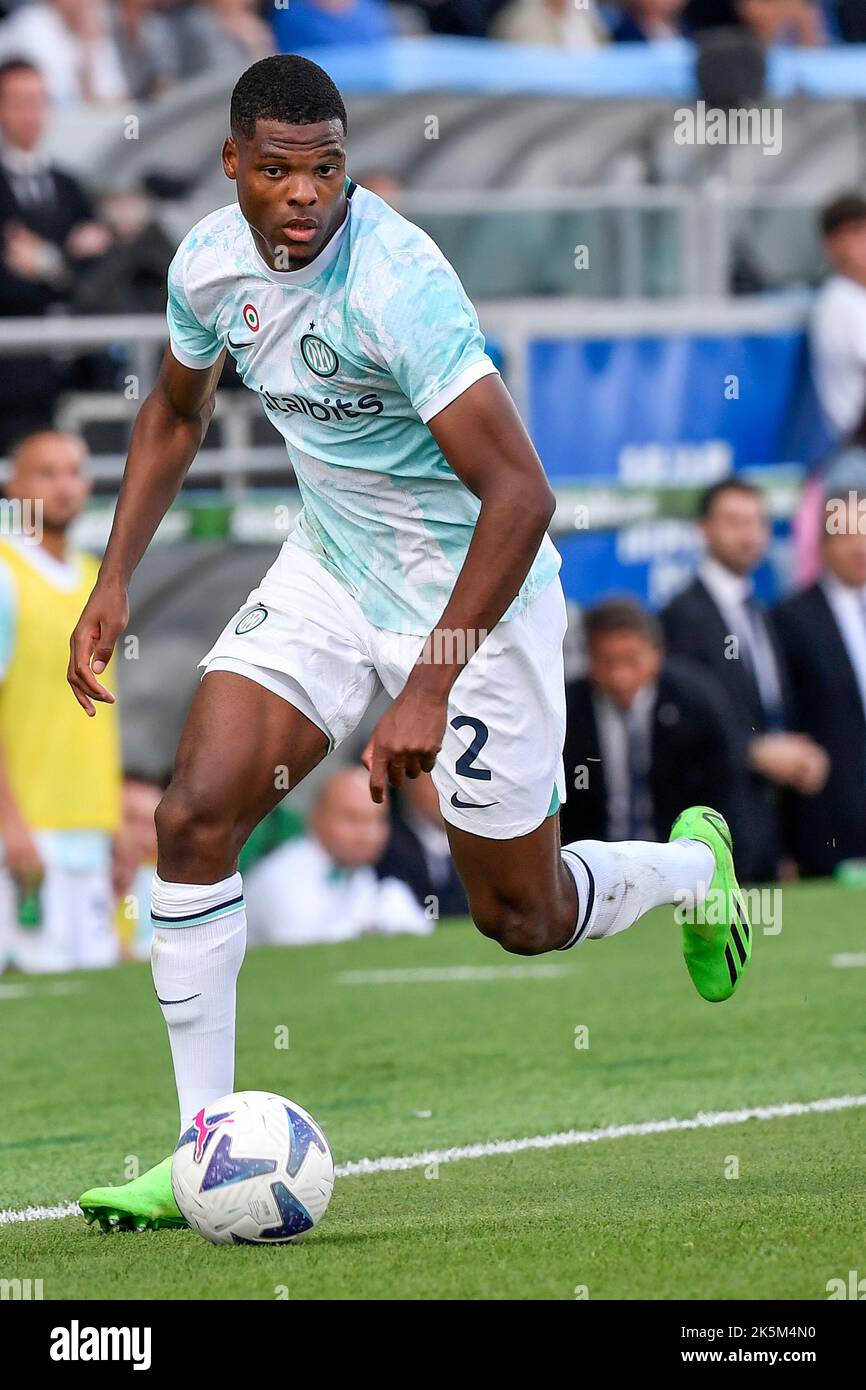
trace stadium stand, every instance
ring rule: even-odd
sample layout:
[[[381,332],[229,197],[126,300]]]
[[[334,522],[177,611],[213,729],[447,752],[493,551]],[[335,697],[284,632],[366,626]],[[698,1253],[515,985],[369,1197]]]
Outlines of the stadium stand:
[[[685,24],[699,38],[606,43],[587,52],[553,41],[528,48],[482,35],[504,32],[510,6],[479,0],[475,4],[356,5],[357,42],[318,51],[350,105],[351,173],[429,231],[460,273],[558,494],[555,523],[567,596],[578,606],[623,590],[660,609],[692,574],[701,552],[694,511],[700,489],[733,471],[761,485],[772,526],[768,556],[756,575],[756,592],[766,604],[788,595],[792,580],[791,526],[805,475],[825,457],[831,441],[813,389],[806,334],[815,290],[826,274],[818,212],[837,194],[866,187],[866,63],[852,6],[822,6],[820,44],[755,49],[743,3],[721,15],[730,27],[720,48],[700,32],[720,15],[710,5],[689,4]],[[264,37],[257,12],[239,4],[221,43],[211,10],[141,5],[139,27],[125,21],[113,33],[125,78],[99,102],[52,77],[58,107],[39,156],[75,183],[113,240],[87,277],[75,270],[48,315],[0,316],[0,358],[32,381],[57,376],[63,389],[43,401],[48,418],[88,440],[96,495],[75,530],[78,542],[98,551],[107,534],[130,424],[152,381],[166,337],[159,287],[165,260],[192,223],[233,196],[219,165],[228,95],[249,54],[289,39]],[[150,658],[120,662],[125,764],[155,783],[164,780],[197,676],[194,662],[273,557],[298,505],[288,460],[256,403],[226,371],[211,432],[182,497],[135,578],[132,628]],[[675,138],[684,113],[698,123],[731,76],[730,57],[758,51],[754,138],[719,147],[699,134]],[[17,7],[0,27],[0,56],[12,52],[11,39],[51,5]],[[11,399],[3,422],[7,443],[31,422]],[[207,29],[214,61],[190,59],[188,37]],[[628,9],[606,6],[601,15],[613,33]],[[155,62],[159,33],[176,61]],[[376,37],[385,22],[397,37]]]

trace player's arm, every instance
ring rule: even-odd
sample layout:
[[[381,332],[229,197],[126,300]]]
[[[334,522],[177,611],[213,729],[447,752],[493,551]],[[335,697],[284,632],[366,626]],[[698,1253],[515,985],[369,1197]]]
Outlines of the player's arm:
[[[94,701],[112,703],[115,697],[97,679],[110,660],[116,641],[126,627],[129,616],[127,592],[131,576],[177,494],[206,433],[213,409],[224,353],[206,369],[191,369],[181,364],[167,348],[154,389],[142,405],[134,425],[110,537],[95,586],[70,640],[70,658],[67,676],[76,697],[89,716],[95,713]]]
[[[415,665],[405,687],[379,723],[364,757],[371,771],[371,792],[375,802],[383,799],[387,782],[400,786],[404,775],[412,777],[431,770],[444,736],[448,695],[463,666],[505,613],[525,580],[554,512],[555,499],[537,455],[500,376],[491,374],[479,380],[429,421],[429,427],[450,467],[482,503],[468,552],[449,601],[429,639],[430,651],[449,660],[423,660]],[[440,630],[451,634],[447,641],[435,639]]]

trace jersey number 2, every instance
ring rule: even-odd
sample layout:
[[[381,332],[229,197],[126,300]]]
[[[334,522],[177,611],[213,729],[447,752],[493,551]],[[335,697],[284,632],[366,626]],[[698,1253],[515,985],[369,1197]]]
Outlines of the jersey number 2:
[[[482,721],[466,716],[458,716],[451,720],[451,727],[457,730],[468,727],[473,730],[474,736],[466,751],[456,760],[455,771],[458,775],[478,780],[491,780],[491,770],[473,767],[473,764],[488,740],[489,734],[488,728]]]

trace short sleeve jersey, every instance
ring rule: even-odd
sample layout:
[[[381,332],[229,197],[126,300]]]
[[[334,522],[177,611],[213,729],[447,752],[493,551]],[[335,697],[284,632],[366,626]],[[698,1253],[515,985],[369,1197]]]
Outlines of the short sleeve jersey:
[[[438,622],[462,566],[481,504],[450,468],[426,423],[479,379],[497,370],[486,351],[476,314],[454,270],[430,238],[373,193],[349,182],[346,220],[313,263],[297,271],[274,271],[264,260],[236,203],[205,216],[182,241],[169,270],[168,319],[172,354],[186,367],[207,369],[227,347],[245,385],[259,395],[265,412],[284,439],[300,490],[302,509],[288,541],[310,551],[346,587],[374,627],[424,635]],[[547,536],[506,619],[522,611],[559,571],[559,555]]]

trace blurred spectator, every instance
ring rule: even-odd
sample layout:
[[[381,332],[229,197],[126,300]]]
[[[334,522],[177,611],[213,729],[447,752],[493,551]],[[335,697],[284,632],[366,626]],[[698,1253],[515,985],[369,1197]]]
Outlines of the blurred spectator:
[[[452,34],[470,37],[486,37],[491,22],[509,0],[416,0],[417,7],[426,15],[431,32],[439,34]]]
[[[112,859],[112,885],[116,906],[116,922],[118,934],[127,955],[134,959],[149,960],[152,931],[150,912],[150,892],[157,859],[157,844],[154,816],[165,786],[134,773],[124,775],[122,791],[120,827],[114,841]]]
[[[622,19],[615,25],[612,36],[615,42],[650,42],[681,37],[687,31],[682,18],[686,0],[624,0]]]
[[[393,31],[392,20],[382,0],[292,0],[286,8],[274,8],[273,23],[278,51],[285,53],[301,51],[314,46],[346,44],[380,41],[389,38]]]
[[[178,40],[175,27],[165,15],[159,12],[153,0],[119,0],[112,10],[112,29],[125,75],[129,94],[134,97],[150,97],[165,89],[179,76]]]
[[[394,877],[408,884],[422,908],[435,908],[434,917],[466,915],[468,908],[465,892],[453,862],[436,789],[430,774],[423,774],[416,779],[406,781],[399,792],[399,807],[392,817],[390,834],[384,854],[376,868],[380,878]]]
[[[108,314],[137,313],[161,313],[165,304],[165,287],[167,270],[175,249],[155,216],[151,200],[143,190],[131,190],[123,193],[108,194],[102,201],[99,213],[113,235],[113,243],[107,254],[81,272],[76,285],[71,306],[74,312]]]
[[[866,416],[866,198],[858,194],[848,194],[831,201],[821,212],[821,226],[827,255],[833,271],[816,298],[810,326],[810,341],[814,381],[827,423],[836,437],[841,439],[853,432]]]
[[[805,47],[812,47],[824,44],[827,39],[822,10],[816,0],[734,0],[734,9],[739,23],[767,45],[787,45]]]
[[[271,54],[274,50],[274,41],[270,27],[260,15],[256,0],[201,0],[178,14],[178,29],[183,73],[188,76],[217,69],[242,67]]]
[[[105,0],[35,0],[18,9],[0,24],[0,60],[12,57],[26,58],[42,71],[52,100],[59,105],[73,105],[80,102],[121,100],[131,93],[113,26],[112,10]]]
[[[374,193],[392,206],[397,206],[402,188],[400,181],[394,176],[384,171],[372,170],[368,173],[363,173],[356,181],[365,188]]]
[[[866,43],[866,6],[862,0],[838,0],[838,21],[842,36],[847,42],[856,43]]]
[[[814,46],[826,42],[827,34],[823,13],[818,0],[689,0],[686,12],[686,21],[696,30],[721,28],[730,25],[737,25],[747,30],[766,45],[787,44],[802,46]]]
[[[827,257],[834,271],[816,296],[810,322],[810,351],[812,375],[826,429],[833,438],[859,446],[866,442],[866,200],[860,194],[845,194],[823,207],[821,214],[821,227]],[[801,585],[813,584],[821,568],[820,549],[824,496],[831,470],[845,466],[846,449],[834,456],[808,481],[794,524],[795,574]]]
[[[312,808],[309,837],[293,840],[258,862],[244,885],[251,942],[294,945],[347,940],[369,932],[427,934],[435,925],[416,901],[409,887],[395,878],[378,879],[375,868],[385,848],[388,835],[388,805],[376,805],[370,798],[367,772],[352,766],[336,773],[325,782]]]
[[[226,68],[241,68],[274,52],[274,42],[270,28],[260,15],[256,0],[203,0],[178,14],[178,30],[182,69],[185,76]],[[292,13],[296,0],[292,0]]]
[[[44,81],[37,68],[16,59],[0,65],[0,220],[3,236],[3,274],[0,283],[0,313],[34,314],[68,297],[75,267],[105,253],[111,242],[109,230],[95,219],[92,206],[78,181],[49,163],[41,150],[50,110]]]
[[[574,7],[573,0],[512,0],[491,25],[491,37],[512,42],[570,48],[594,47],[608,38],[606,28],[594,9]]]
[[[626,597],[600,603],[584,615],[589,659],[588,676],[567,685],[567,726],[564,755],[569,796],[561,810],[561,837],[564,844],[585,838],[665,840],[675,818],[687,804],[711,804],[728,816],[735,798],[737,737],[730,708],[712,677],[688,660],[664,657],[661,623],[635,600]]]
[[[18,59],[0,64],[0,316],[21,315],[38,316],[71,300],[76,275],[108,250],[112,235],[96,218],[90,200],[76,180],[49,163],[41,149],[50,111],[44,80],[35,67]],[[4,452],[21,434],[50,422],[55,401],[64,381],[51,359],[23,356],[4,359],[0,380],[0,447]]]
[[[842,860],[866,856],[866,611],[866,491],[828,496],[822,543],[823,572],[820,581],[780,605],[774,616],[790,670],[798,725],[827,748],[830,756],[830,776],[819,796],[796,799],[791,841],[801,870],[808,875],[829,875]]]
[[[67,534],[89,496],[85,446],[77,436],[48,432],[28,437],[15,452],[4,507],[6,524],[0,544],[0,829],[5,857],[0,879],[0,956],[26,970],[41,971],[102,967],[115,963],[119,947],[112,923],[111,840],[119,819],[120,772],[116,705],[101,705],[97,719],[86,719],[65,680],[71,633],[95,581],[98,566],[94,557],[72,550]]]
[[[241,851],[239,859],[239,870],[244,876],[262,859],[291,840],[302,837],[305,833],[305,825],[303,817],[297,808],[287,798],[272,810],[252,831]]]
[[[792,731],[791,693],[783,654],[763,606],[755,599],[753,574],[765,557],[771,536],[761,493],[751,485],[733,477],[708,488],[701,501],[700,520],[707,553],[693,582],[665,608],[662,618],[670,652],[695,659],[716,677],[733,707],[739,738],[738,763],[748,771],[734,832],[738,840],[742,877],[752,880],[776,879],[783,854],[782,805],[778,789],[791,787],[809,796],[818,792],[825,781],[828,768],[826,753],[810,737]]]

